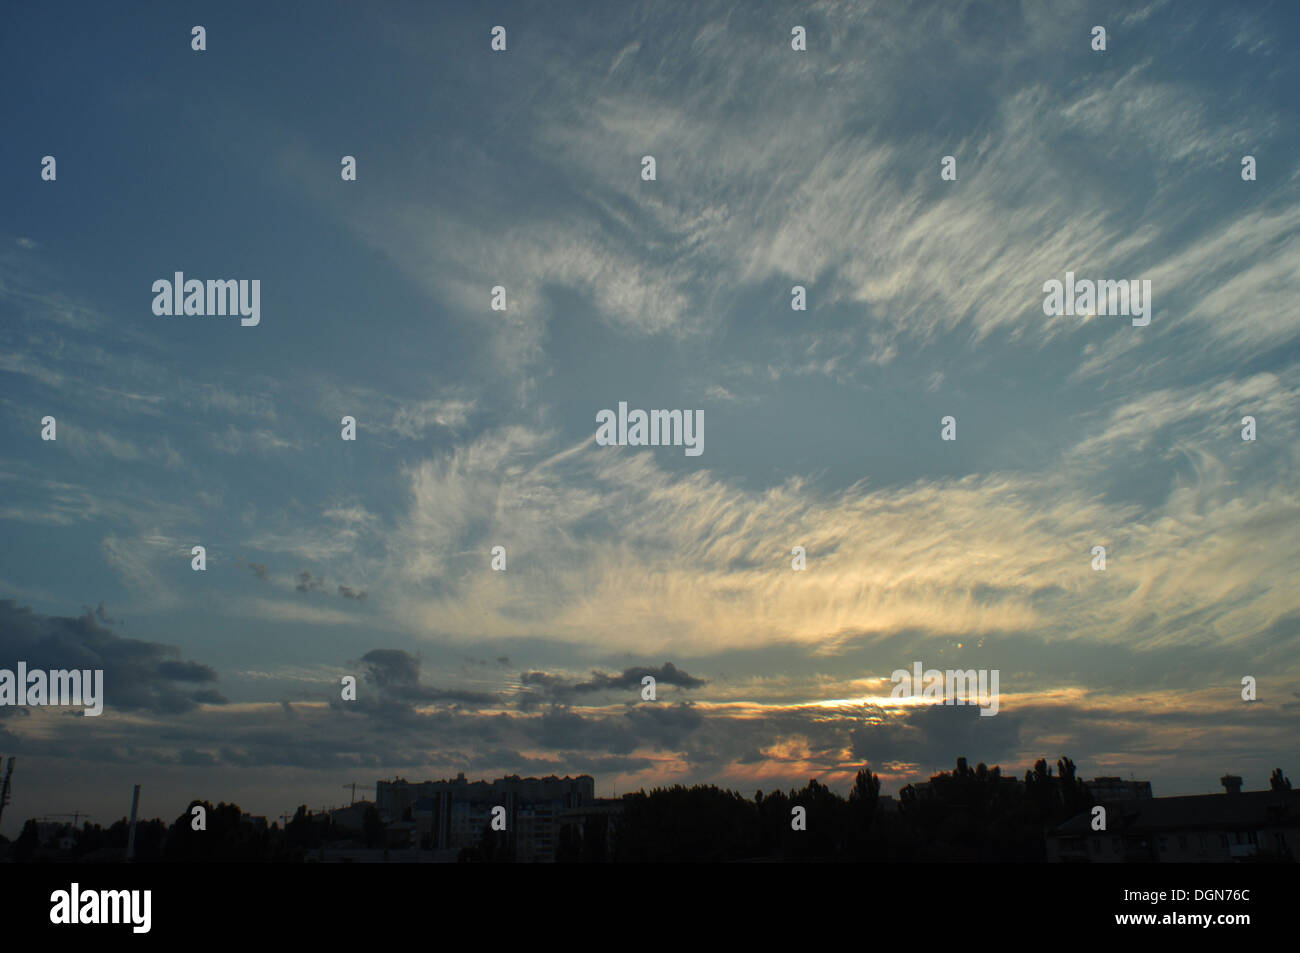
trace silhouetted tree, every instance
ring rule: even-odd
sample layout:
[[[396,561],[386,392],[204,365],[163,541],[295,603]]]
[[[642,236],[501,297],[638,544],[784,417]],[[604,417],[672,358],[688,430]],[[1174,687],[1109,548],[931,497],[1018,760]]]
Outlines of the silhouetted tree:
[[[848,852],[853,859],[860,860],[866,859],[873,851],[873,833],[879,801],[880,780],[865,767],[857,772],[853,787],[850,791],[847,808],[849,845]]]
[[[164,860],[164,849],[167,838],[168,827],[163,820],[155,819],[137,821],[136,830],[135,847],[133,863],[146,863]],[[126,847],[129,837],[129,824],[124,818],[122,822],[123,827],[122,848]]]
[[[386,845],[386,827],[374,806],[370,806],[365,809],[362,821],[362,835],[366,847],[371,848]]]
[[[40,845],[40,837],[36,819],[28,819],[25,823],[18,838],[14,841],[14,854],[16,859],[20,861],[30,861]]]
[[[909,785],[900,792],[899,826],[890,842],[890,859],[940,861],[1026,861],[1043,859],[1044,845],[1038,814],[1026,792],[1029,785],[1051,775],[1045,761],[1040,761],[1024,787],[1004,780],[998,767],[989,768],[981,763],[973,771],[961,757],[954,771],[933,776],[924,788]]]
[[[231,862],[248,862],[268,859],[269,847],[268,838],[243,820],[243,815],[238,805],[221,802],[215,807],[208,802],[195,800],[191,802],[168,830],[163,856],[167,860]],[[195,830],[193,808],[200,805],[204,810],[205,829]]]
[[[742,859],[754,855],[758,830],[755,806],[735,792],[702,785],[687,788],[680,784],[668,788],[626,795],[614,842],[614,859],[620,861],[724,861]]]
[[[284,835],[284,843],[288,849],[300,852],[319,848],[333,836],[333,826],[328,814],[314,814],[304,805],[300,805],[285,828]]]
[[[1053,819],[1059,824],[1078,814],[1088,810],[1093,806],[1091,797],[1085,785],[1077,777],[1075,764],[1067,757],[1063,757],[1057,764],[1060,781],[1061,811]]]

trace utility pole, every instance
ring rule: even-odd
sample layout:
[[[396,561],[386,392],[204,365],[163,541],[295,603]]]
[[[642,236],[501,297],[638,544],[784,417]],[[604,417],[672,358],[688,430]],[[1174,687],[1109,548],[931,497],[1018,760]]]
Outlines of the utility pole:
[[[14,767],[15,758],[11,756],[8,761],[7,769],[5,773],[3,781],[0,785],[0,818],[2,818],[4,807],[10,802],[11,796],[11,778]]]
[[[128,841],[126,857],[126,862],[131,862],[134,858],[135,840],[137,816],[138,804],[141,786],[137,783],[134,787],[130,817]]]

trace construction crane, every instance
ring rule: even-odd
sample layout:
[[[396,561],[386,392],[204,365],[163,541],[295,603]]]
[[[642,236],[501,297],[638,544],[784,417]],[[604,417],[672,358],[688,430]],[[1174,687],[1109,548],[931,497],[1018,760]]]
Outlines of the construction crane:
[[[341,786],[346,789],[351,788],[351,802],[349,806],[355,803],[355,792],[358,786],[364,789],[373,789],[373,785],[368,785],[355,782],[345,784]]]
[[[88,818],[93,816],[90,812],[78,811],[72,812],[44,814],[41,818],[42,821],[46,821],[52,818],[65,817],[73,817],[73,826],[77,827],[77,819],[81,817],[86,817]]]
[[[2,784],[0,787],[0,819],[2,819],[4,807],[10,802],[11,796],[11,778],[14,767],[15,759],[12,755],[8,761],[7,767]]]

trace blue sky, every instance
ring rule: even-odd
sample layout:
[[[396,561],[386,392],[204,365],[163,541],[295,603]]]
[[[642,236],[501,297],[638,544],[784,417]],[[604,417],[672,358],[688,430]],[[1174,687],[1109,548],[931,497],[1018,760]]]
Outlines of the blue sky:
[[[846,780],[867,762],[891,791],[966,757],[1021,771],[1039,757],[1072,756],[1083,773],[1151,777],[1159,794],[1204,792],[1229,769],[1257,788],[1292,756],[1300,706],[1297,455],[1300,181],[1294,5],[1152,4],[633,4],[614,8],[339,4],[24,8],[11,12],[0,42],[6,128],[0,159],[0,666],[104,664],[106,714],[0,709],[0,753],[20,756],[6,834],[32,814],[84,808],[111,822],[141,781],[146,814],[178,815],[190,797],[233,800],[258,814],[339,801],[341,784],[381,777],[591,772],[601,793],[681,779],[753,788]],[[1001,671],[1001,712],[887,705],[890,672],[913,664]],[[595,414],[618,405],[705,410],[705,452],[594,445]],[[1151,279],[1154,316],[1144,329],[1119,316],[1044,316],[1042,284],[1069,271],[1081,277]],[[261,279],[261,322],[152,314],[153,280],[186,277]],[[662,676],[658,702],[640,702],[641,671]],[[337,698],[343,674],[363,679],[356,704]],[[1259,701],[1240,701],[1241,676],[1259,678]],[[507,27],[508,52],[488,49],[493,25]],[[356,443],[338,439],[343,414],[358,419]],[[490,571],[491,546],[507,547],[508,571]],[[192,545],[207,547],[208,571],[190,571]],[[943,415],[957,416],[958,440],[939,440]],[[807,27],[808,52],[790,50],[793,25]],[[42,416],[57,417],[58,440],[39,440]],[[807,287],[808,311],[790,311],[794,284]],[[57,157],[57,181],[40,180],[41,156]],[[357,181],[340,180],[341,156],[357,157]],[[1107,51],[1089,49],[1094,24],[1108,28]],[[489,308],[492,286],[507,287],[507,312]],[[190,50],[192,25],[206,26],[207,51]],[[1243,415],[1257,417],[1257,441],[1239,439]],[[808,571],[790,570],[794,545],[807,547]],[[1092,546],[1107,546],[1107,571],[1091,570]],[[956,157],[957,181],[939,178],[943,155]],[[657,157],[657,181],[640,179],[645,154]],[[1258,160],[1257,182],[1240,178],[1245,154]]]

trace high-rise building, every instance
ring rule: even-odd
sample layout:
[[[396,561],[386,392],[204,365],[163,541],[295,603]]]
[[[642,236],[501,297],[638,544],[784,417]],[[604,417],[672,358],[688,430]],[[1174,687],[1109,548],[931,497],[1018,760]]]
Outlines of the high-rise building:
[[[493,808],[505,808],[505,840],[516,861],[554,861],[563,824],[581,825],[585,810],[596,808],[595,783],[591,776],[538,778],[511,776],[488,781],[468,781],[462,772],[456,779],[413,783],[398,779],[376,782],[376,807],[386,823],[414,821],[419,839],[433,849],[456,849],[477,847],[485,829],[493,819]]]

